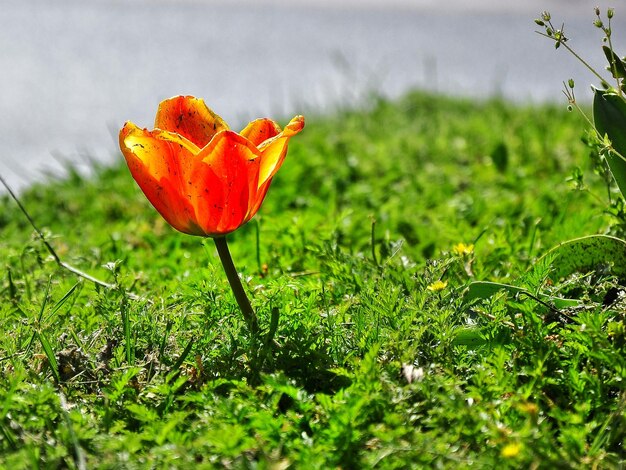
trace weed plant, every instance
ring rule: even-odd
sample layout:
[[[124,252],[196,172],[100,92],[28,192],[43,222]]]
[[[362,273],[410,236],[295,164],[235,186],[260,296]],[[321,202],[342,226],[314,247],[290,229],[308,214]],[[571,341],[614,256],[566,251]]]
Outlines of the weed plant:
[[[362,109],[340,110],[332,116],[309,117],[306,130],[291,144],[289,154],[257,218],[230,236],[230,246],[261,323],[267,330],[274,308],[281,314],[274,341],[259,348],[253,345],[221,268],[213,243],[176,233],[153,210],[122,164],[97,169],[95,177],[85,178],[74,172],[67,179],[34,186],[19,197],[62,260],[113,285],[110,289],[92,283],[59,266],[10,197],[0,199],[2,280],[0,286],[0,468],[558,468],[617,467],[623,462],[626,400],[625,307],[619,280],[606,268],[553,280],[551,259],[536,260],[563,240],[617,230],[618,221],[609,207],[605,183],[593,170],[577,116],[555,106],[515,106],[504,102],[453,99],[415,92],[395,102],[373,96]],[[515,282],[532,296],[503,291],[487,299],[467,301],[467,286],[474,281]],[[558,308],[538,297],[541,292],[583,300],[577,308]]]

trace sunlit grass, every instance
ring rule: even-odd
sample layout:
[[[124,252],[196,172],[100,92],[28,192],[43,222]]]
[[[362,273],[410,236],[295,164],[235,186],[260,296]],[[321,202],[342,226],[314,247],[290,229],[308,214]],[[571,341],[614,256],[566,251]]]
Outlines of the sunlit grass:
[[[620,229],[605,207],[606,189],[590,168],[580,119],[556,107],[520,107],[500,102],[459,101],[415,92],[395,103],[374,97],[364,109],[308,118],[307,127],[293,144],[258,216],[228,240],[263,328],[268,329],[273,308],[282,314],[274,342],[258,349],[251,342],[211,242],[176,233],[154,212],[122,165],[99,169],[92,180],[75,175],[66,181],[36,186],[21,199],[63,260],[120,288],[99,288],[58,267],[13,202],[5,196],[0,213],[2,285],[0,355],[0,467],[56,466],[193,468],[197,465],[237,468],[255,465],[303,468],[414,467],[501,467],[616,465],[622,457],[626,368],[623,304],[602,305],[606,293],[618,287],[616,278],[600,273],[568,280],[567,293],[587,300],[588,308],[559,315],[530,298],[501,295],[471,306],[464,301],[464,290],[475,279],[512,283],[533,291],[545,284],[550,265],[533,263],[553,245],[577,237]],[[576,189],[571,177],[580,166],[588,189]]]

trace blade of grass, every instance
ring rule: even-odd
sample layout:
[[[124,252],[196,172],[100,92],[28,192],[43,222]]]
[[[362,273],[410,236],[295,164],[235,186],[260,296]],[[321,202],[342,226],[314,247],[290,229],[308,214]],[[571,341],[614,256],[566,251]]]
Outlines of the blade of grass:
[[[54,305],[49,313],[48,312],[47,318],[49,318],[55,314],[67,301],[78,288],[80,286],[80,282],[77,282],[71,287],[59,301]]]
[[[125,344],[124,345],[125,353],[127,362],[130,366],[133,362],[133,347],[131,339],[131,325],[129,313],[127,307],[127,303],[125,295],[122,299],[120,307],[120,311],[122,319],[122,324]]]
[[[36,334],[42,346],[42,348],[50,366],[51,370],[56,382],[59,383],[61,382],[61,378],[59,372],[58,364],[53,350],[45,334],[41,331],[37,331]]]
[[[42,325],[41,325],[43,316],[48,300],[51,282],[51,278],[49,278],[37,321],[36,324],[36,329],[30,343],[31,345],[34,337],[38,338],[49,364],[56,383],[60,383],[61,379],[59,372],[58,364],[54,352],[46,335],[41,331]]]
[[[187,345],[182,354],[181,354],[176,362],[172,368],[173,371],[177,371],[182,365],[185,360],[189,354],[195,341],[193,338],[192,338]]]
[[[11,198],[15,201],[19,208],[35,231],[37,235],[57,264],[61,267],[71,272],[76,275],[85,279],[95,284],[106,288],[110,290],[118,289],[118,286],[106,282],[96,278],[61,260],[57,253],[47,240],[42,232],[35,223],[33,219],[22,203],[2,176],[0,176],[0,181],[8,192]],[[145,300],[133,293],[128,293],[128,296],[134,300]]]
[[[74,452],[74,462],[78,470],[87,470],[85,453],[80,444],[70,418],[68,410],[69,408],[65,396],[60,390],[58,394],[63,417],[69,433]]]

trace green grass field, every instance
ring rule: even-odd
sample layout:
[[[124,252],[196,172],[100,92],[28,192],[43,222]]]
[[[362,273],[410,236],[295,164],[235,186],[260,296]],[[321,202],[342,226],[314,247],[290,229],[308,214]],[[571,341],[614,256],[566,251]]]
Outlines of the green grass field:
[[[272,310],[281,314],[273,342],[259,345],[249,336],[211,241],[176,233],[158,215],[135,184],[123,162],[85,179],[74,172],[64,181],[35,186],[19,197],[63,261],[115,286],[112,290],[98,286],[59,266],[12,199],[1,198],[0,468],[33,468],[618,468],[624,461],[626,387],[625,304],[618,278],[608,268],[552,280],[552,258],[536,261],[553,246],[573,238],[602,233],[624,237],[623,204],[594,170],[581,119],[561,106],[522,107],[498,101],[480,102],[413,93],[396,102],[373,98],[359,110],[339,110],[331,116],[308,116],[306,129],[291,141],[289,154],[256,218],[229,237],[231,252],[265,331],[269,328]],[[532,296],[503,291],[469,302],[467,292],[472,281],[493,281],[521,287]],[[550,303],[553,296],[582,300],[577,307],[559,309]]]

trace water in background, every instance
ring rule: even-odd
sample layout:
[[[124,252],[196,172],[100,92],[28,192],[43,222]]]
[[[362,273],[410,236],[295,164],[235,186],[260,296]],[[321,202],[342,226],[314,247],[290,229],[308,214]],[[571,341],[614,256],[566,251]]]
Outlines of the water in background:
[[[151,128],[158,101],[177,94],[190,94],[201,97],[236,129],[253,117],[270,116],[286,120],[294,114],[328,109],[341,104],[354,104],[371,90],[393,97],[415,87],[457,95],[484,96],[497,94],[513,100],[535,102],[560,98],[561,81],[575,77],[579,96],[588,96],[587,86],[596,80],[562,49],[557,51],[536,33],[533,19],[546,7],[560,23],[562,19],[573,38],[570,44],[600,69],[603,65],[600,49],[600,32],[591,26],[594,4],[584,0],[530,0],[523,2],[496,0],[390,0],[386,3],[370,0],[310,0],[272,1],[232,0],[228,3],[214,0],[37,0],[0,0],[0,120],[1,132],[0,174],[19,188],[49,173],[57,173],[65,160],[86,168],[94,158],[108,163],[120,158],[116,134],[126,119]],[[619,53],[625,53],[626,11],[616,10],[614,39]]]

